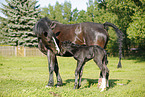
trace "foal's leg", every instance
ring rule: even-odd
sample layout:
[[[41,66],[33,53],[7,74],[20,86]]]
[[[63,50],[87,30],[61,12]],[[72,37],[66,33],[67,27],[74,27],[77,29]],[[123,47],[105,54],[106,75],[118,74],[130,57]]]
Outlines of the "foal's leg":
[[[101,71],[100,75],[101,79],[99,79],[98,84],[99,88],[102,88],[101,92],[102,90],[103,92],[106,88],[106,66],[105,68],[106,64],[105,66],[104,62],[102,62],[102,58],[100,57],[94,57],[94,60],[96,64],[97,64]]]
[[[81,86],[81,80],[82,78],[84,65],[86,63],[82,64],[82,65],[79,72],[79,81],[78,88],[82,87]]]
[[[102,77],[102,81],[100,87],[98,88],[102,88],[101,92],[102,91],[106,90],[106,87],[109,87],[109,81],[108,83],[109,73],[109,69],[108,69],[106,64],[103,62],[102,67],[101,73],[100,76]]]
[[[56,73],[57,77],[57,80],[61,83],[62,83],[61,80],[61,78],[58,70],[58,66],[55,54],[51,51],[49,49],[47,53],[48,61],[49,75],[49,81],[47,86],[53,86],[54,85],[53,74],[54,68]]]
[[[100,76],[98,82],[98,88],[102,88],[100,87],[102,83],[102,77],[103,79],[102,72],[101,70],[100,72]]]
[[[75,72],[75,82],[74,89],[79,88],[77,87],[78,81],[78,75],[80,74],[81,68],[84,62],[80,61],[77,61],[77,66]],[[80,78],[80,80],[81,80],[81,79]]]
[[[107,67],[108,71],[106,74],[107,84],[106,86],[109,87],[109,69]]]
[[[106,71],[103,63],[102,66],[103,64],[102,68],[101,72],[102,70],[102,77],[103,75],[102,82],[100,88],[102,88],[101,92],[107,89],[106,88],[107,83],[105,82],[107,82],[106,77]]]

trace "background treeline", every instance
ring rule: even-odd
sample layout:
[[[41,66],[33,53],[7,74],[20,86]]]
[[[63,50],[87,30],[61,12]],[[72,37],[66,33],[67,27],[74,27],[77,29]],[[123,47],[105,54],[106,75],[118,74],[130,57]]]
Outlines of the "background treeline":
[[[6,1],[8,0],[5,1],[9,4],[5,5],[3,3],[3,8],[1,8],[1,11],[5,14],[7,18],[4,18],[0,17],[1,22],[0,26],[1,30],[2,28],[0,38],[1,43],[5,44],[16,45],[33,46],[37,46],[37,40],[36,36],[32,33],[32,29],[37,20],[41,18],[46,16],[51,19],[59,21],[60,23],[67,24],[71,24],[85,22],[93,22],[102,23],[109,22],[114,24],[125,34],[125,38],[123,42],[124,46],[123,47],[124,54],[128,55],[130,51],[130,49],[140,54],[145,50],[145,1],[143,0],[88,0],[87,5],[87,10],[78,10],[77,8],[73,9],[72,10],[71,3],[66,1],[63,4],[58,2],[54,5],[49,4],[48,7],[40,8],[39,7],[36,0],[12,0]],[[113,29],[111,27],[108,31],[110,36],[110,39],[107,46],[107,50],[114,56],[118,54],[118,48],[117,37]],[[140,48],[138,49],[131,49],[132,48]]]

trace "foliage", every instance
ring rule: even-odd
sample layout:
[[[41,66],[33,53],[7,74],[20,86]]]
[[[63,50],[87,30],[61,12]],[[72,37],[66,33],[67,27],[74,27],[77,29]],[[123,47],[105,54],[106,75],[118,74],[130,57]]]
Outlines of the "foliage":
[[[127,30],[128,34],[128,38],[131,39],[132,43],[131,41],[132,45],[137,44],[139,44],[140,47],[144,47],[145,50],[145,23],[144,25],[145,19],[145,12],[136,12],[132,18],[133,18],[133,22],[131,23],[130,24]]]
[[[55,5],[56,6],[52,6],[49,4],[47,9],[47,7],[43,8],[42,9],[41,13],[44,18],[46,16],[53,20],[56,20],[60,22],[61,23],[65,23],[66,24],[72,20],[72,19],[71,15],[72,17],[71,13],[72,15],[71,8],[71,3],[66,1],[65,0],[64,4],[59,4],[58,0]],[[74,9],[74,14],[77,10],[78,9]]]
[[[63,3],[59,4],[58,0],[54,6],[53,7],[50,3],[48,6],[41,9],[41,15],[40,15],[39,11],[40,11],[36,5],[37,2],[34,0],[24,0],[26,1],[30,1],[30,2],[34,1],[34,3],[28,3],[28,5],[36,6],[35,7],[33,11],[30,6],[31,12],[30,10],[26,13],[25,11],[26,7],[20,5],[26,5],[22,3],[19,3],[23,1],[23,0],[19,2],[19,0],[10,0],[12,1],[7,1],[9,5],[3,5],[4,7],[5,8],[1,9],[2,11],[8,18],[5,19],[1,18],[2,22],[3,21],[0,25],[2,29],[2,33],[0,35],[1,39],[3,34],[6,38],[10,39],[9,42],[13,41],[16,45],[34,44],[32,43],[34,42],[30,40],[34,37],[31,33],[30,37],[29,35],[32,30],[32,25],[34,25],[38,19],[39,15],[44,17],[46,16],[52,20],[56,20],[64,24],[71,24],[85,22],[91,22],[102,23],[109,22],[114,24],[125,34],[125,38],[123,43],[124,45],[124,52],[128,52],[129,49],[133,47],[138,48],[144,48],[145,46],[145,28],[144,24],[145,20],[144,16],[145,12],[145,1],[143,0],[88,0],[87,5],[87,10],[78,10],[77,8],[73,9],[71,7],[71,2],[66,1]],[[109,41],[107,46],[107,50],[114,55],[118,55],[118,50],[117,39],[114,31],[111,27],[108,31],[110,37],[110,41]],[[14,2],[15,2],[16,7],[18,5],[19,10],[23,11],[20,13],[17,8],[12,6]],[[29,13],[36,14],[31,16],[31,14]],[[23,32],[29,32],[29,34],[25,33]],[[9,9],[11,10],[9,11],[5,11]],[[23,17],[24,14],[28,14],[24,16]],[[36,39],[34,38],[35,43]],[[31,19],[29,18],[32,17]],[[9,27],[10,29],[7,28]]]
[[[116,67],[118,62],[117,58],[110,58],[109,56],[109,62],[108,67],[110,71],[110,75],[109,79],[110,87],[106,90],[108,91],[100,92],[101,91],[97,87],[99,75],[100,70],[99,69],[96,64],[92,61],[90,61],[85,65],[82,78],[82,85],[80,89],[76,89],[76,90],[73,89],[75,76],[76,61],[72,58],[68,58],[58,57],[60,72],[63,82],[63,86],[61,87],[56,87],[56,86],[49,88],[44,87],[47,83],[48,79],[47,58],[48,57],[0,57],[0,96],[3,97],[13,97],[11,96],[20,97],[33,97],[37,96],[42,97],[91,97],[98,97],[96,96],[105,97],[118,97],[118,95],[121,97],[144,97],[145,95],[145,65],[145,61],[135,60],[124,60],[122,61],[123,67],[122,69],[117,69]],[[56,85],[56,78],[54,73],[54,75],[55,83]]]
[[[76,22],[78,18],[78,11],[76,7],[74,10],[73,8],[73,11],[71,13],[72,17],[71,15],[71,22],[70,20],[69,24],[73,24],[76,23]]]
[[[124,32],[125,36],[124,45],[124,49],[127,50],[129,49],[132,44],[133,43],[135,42],[136,44],[137,49],[140,45],[140,44],[144,44],[145,42],[143,37],[140,37],[140,35],[143,35],[144,37],[144,30],[143,30],[144,28],[142,23],[144,23],[145,19],[144,20],[144,15],[145,7],[144,9],[145,3],[145,1],[141,0],[105,0],[106,4],[102,6],[106,7],[107,10],[112,13],[116,14],[118,16],[117,23],[122,31]],[[142,40],[143,41],[138,42],[137,37],[138,35],[141,41]],[[140,24],[140,22],[141,18],[142,20]],[[137,41],[132,41],[135,39]],[[137,25],[138,27],[135,26]]]
[[[0,16],[0,22],[1,20],[0,25],[0,30],[1,28],[0,33],[0,42],[5,38],[3,37],[5,33],[3,32],[6,32],[1,29],[5,29],[6,31],[7,20],[4,18]],[[3,21],[3,22],[2,23],[2,21]]]
[[[40,9],[38,9],[39,5],[38,6],[36,5],[37,1],[35,0],[6,0],[7,4],[7,5],[2,4],[3,6],[3,8],[1,8],[2,13],[6,15],[6,21],[3,20],[2,23],[4,27],[2,27],[3,35],[6,38],[3,41],[3,43],[6,43],[10,45],[19,45],[32,46],[36,46],[37,44],[37,39],[33,33],[33,31],[32,33],[33,27],[36,22],[40,17]]]

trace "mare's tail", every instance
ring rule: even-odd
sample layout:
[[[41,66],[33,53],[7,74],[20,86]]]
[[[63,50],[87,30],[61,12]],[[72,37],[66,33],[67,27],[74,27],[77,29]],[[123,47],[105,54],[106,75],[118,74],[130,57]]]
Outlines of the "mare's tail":
[[[117,68],[121,68],[122,67],[121,63],[122,53],[122,46],[123,42],[122,44],[124,36],[124,35],[122,31],[117,28],[114,24],[107,22],[103,24],[105,28],[106,27],[109,26],[113,27],[116,32],[117,36],[118,36],[119,50],[119,62]]]

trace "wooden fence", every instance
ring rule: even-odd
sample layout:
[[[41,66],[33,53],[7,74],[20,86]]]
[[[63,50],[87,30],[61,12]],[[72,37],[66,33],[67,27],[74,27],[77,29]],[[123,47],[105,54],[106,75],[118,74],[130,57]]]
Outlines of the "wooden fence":
[[[21,56],[25,57],[30,56],[44,56],[43,52],[42,54],[41,52],[38,48],[34,47],[29,48],[31,47],[29,47],[17,46],[0,46],[0,56]]]

